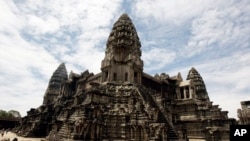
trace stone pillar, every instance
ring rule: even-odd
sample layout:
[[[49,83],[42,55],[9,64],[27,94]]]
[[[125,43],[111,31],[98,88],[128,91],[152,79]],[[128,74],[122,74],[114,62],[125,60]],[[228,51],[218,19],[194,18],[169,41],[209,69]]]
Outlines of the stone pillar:
[[[184,99],[186,99],[186,89],[187,88],[183,87],[183,91]]]
[[[192,98],[193,92],[192,88],[190,87],[192,86],[189,86],[189,90],[190,98]]]

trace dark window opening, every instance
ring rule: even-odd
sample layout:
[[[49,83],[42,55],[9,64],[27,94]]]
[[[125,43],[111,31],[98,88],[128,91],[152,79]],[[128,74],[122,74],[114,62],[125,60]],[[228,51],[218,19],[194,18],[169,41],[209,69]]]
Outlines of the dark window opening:
[[[104,81],[107,81],[108,79],[108,71],[106,71],[104,75]]]
[[[180,88],[181,95],[181,99],[184,99],[184,89],[182,88]]]
[[[137,76],[138,78],[137,74],[138,76],[137,72],[134,72],[134,82],[136,82],[138,81],[137,78],[138,80]]]
[[[116,81],[117,79],[117,74],[115,73],[113,73],[113,81]]]
[[[189,90],[187,88],[186,93],[186,98],[190,98]]]
[[[125,73],[125,81],[128,81],[128,73]]]

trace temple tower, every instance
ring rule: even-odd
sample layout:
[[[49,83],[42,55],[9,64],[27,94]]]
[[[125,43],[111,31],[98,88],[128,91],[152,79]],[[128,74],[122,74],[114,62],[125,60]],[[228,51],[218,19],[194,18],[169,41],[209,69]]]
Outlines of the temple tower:
[[[195,68],[191,68],[191,69],[188,74],[187,79],[188,80],[192,80],[194,85],[194,89],[196,96],[197,99],[205,101],[209,101],[209,99],[205,84],[201,76]]]
[[[104,60],[103,58],[101,67],[102,75],[102,82],[108,82],[125,83],[123,82],[136,83],[141,84],[141,79],[143,68],[143,62],[140,57],[141,57],[141,44],[134,25],[131,20],[128,16],[127,14],[123,14],[113,26],[112,30],[107,41],[105,55]]]
[[[55,100],[59,94],[60,90],[60,87],[62,83],[63,82],[68,79],[67,71],[64,63],[63,63],[61,64],[60,64],[51,77],[46,91],[44,97],[43,105],[52,104],[53,104]]]

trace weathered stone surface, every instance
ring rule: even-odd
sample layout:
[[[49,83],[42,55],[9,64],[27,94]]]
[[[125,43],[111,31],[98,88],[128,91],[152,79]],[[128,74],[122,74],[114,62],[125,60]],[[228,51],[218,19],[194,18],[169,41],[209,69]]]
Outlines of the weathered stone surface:
[[[60,64],[53,74],[49,82],[48,87],[45,93],[43,103],[44,105],[53,103],[59,94],[60,88],[62,83],[68,79],[68,76],[66,68],[64,63]]]
[[[188,80],[192,80],[194,84],[193,83],[194,87],[193,88],[195,89],[196,93],[197,99],[208,101],[209,101],[209,99],[205,84],[202,78],[198,72],[195,68],[191,68],[191,69],[188,74],[187,79]]]
[[[114,25],[112,30],[109,36],[105,53],[105,57],[102,61],[101,69],[102,71],[102,82],[112,82],[121,83],[125,82],[130,83],[136,83],[140,84],[141,82],[141,78],[143,67],[143,62],[140,57],[141,57],[141,44],[134,25],[133,24],[131,20],[128,16],[127,14],[123,14]]]
[[[237,109],[239,110],[237,111],[239,120],[238,123],[241,125],[250,125],[250,101],[241,101],[241,109]]]
[[[141,59],[141,45],[134,25],[128,15],[123,14],[114,25],[111,33],[108,39],[104,58],[101,65],[101,72],[97,74],[89,73],[88,71],[78,74],[71,72],[68,78],[64,64],[58,68],[52,77],[47,91],[45,95],[43,105],[36,109],[31,109],[26,117],[23,118],[19,129],[21,135],[30,136],[48,136],[46,140],[53,140],[53,137],[62,139],[81,140],[111,140],[128,141],[126,140],[147,141],[186,140],[229,140],[229,125],[234,123],[235,119],[228,119],[226,111],[222,111],[217,105],[213,105],[209,98],[204,81],[196,69],[192,68],[189,72],[187,79],[183,81],[181,74],[179,73],[175,76],[170,76],[164,73],[153,76],[143,72],[143,62]],[[50,95],[56,96],[51,99]],[[49,92],[53,89],[56,91]]]
[[[113,56],[118,61],[125,61],[128,59],[140,59],[141,53],[141,49],[140,51],[141,44],[134,25],[131,20],[128,16],[127,14],[123,14],[114,25],[112,30],[110,34],[107,42],[106,57],[111,59]]]

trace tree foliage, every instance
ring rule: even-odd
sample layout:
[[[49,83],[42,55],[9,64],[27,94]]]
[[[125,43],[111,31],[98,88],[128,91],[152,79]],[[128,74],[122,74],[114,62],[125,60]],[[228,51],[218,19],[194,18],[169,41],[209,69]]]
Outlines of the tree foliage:
[[[15,110],[11,110],[7,112],[8,111],[3,110],[0,110],[0,118],[20,118],[21,116],[19,112]]]

